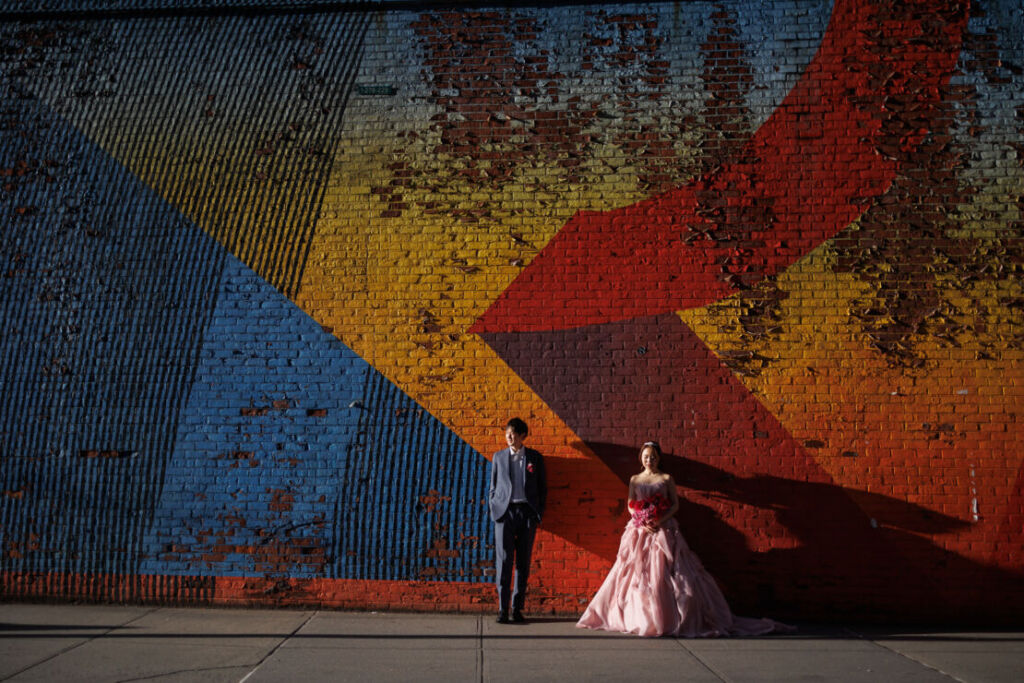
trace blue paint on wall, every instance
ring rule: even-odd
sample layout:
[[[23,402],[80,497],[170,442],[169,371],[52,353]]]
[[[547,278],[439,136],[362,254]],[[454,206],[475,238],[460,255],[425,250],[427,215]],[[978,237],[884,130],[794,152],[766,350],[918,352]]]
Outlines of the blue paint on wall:
[[[487,463],[474,451],[141,182],[70,124],[102,132],[115,103],[130,105],[66,76],[76,68],[49,48],[57,38],[44,32],[21,35],[13,28],[3,36],[17,51],[30,44],[32,49],[0,70],[0,87],[8,96],[0,129],[0,168],[10,169],[0,207],[3,228],[0,257],[5,335],[0,338],[0,379],[8,397],[0,411],[0,545],[3,571],[82,574],[269,575],[446,580],[482,578],[487,529],[482,502]],[[116,22],[59,35],[76,44],[130,28],[128,23]],[[344,54],[360,44],[361,24],[344,23]],[[134,163],[152,163],[141,146],[121,151]],[[329,167],[321,164],[311,182],[320,182]],[[299,220],[293,227],[308,236],[310,226]],[[166,21],[141,26],[159,33]],[[230,26],[257,30],[241,19]]]
[[[142,573],[235,576],[267,576],[396,579],[483,579],[472,571],[488,554],[482,542],[488,529],[482,500],[486,486],[486,461],[354,353],[238,260],[229,257],[188,403],[180,419],[175,451],[168,465],[161,498],[146,538]]]
[[[1,569],[13,571],[130,574],[137,570],[139,536],[150,517],[168,453],[172,450],[178,411],[191,381],[196,356],[225,257],[223,250],[101,150],[5,78],[0,85],[9,94],[0,131],[0,168],[9,169],[0,205],[0,273],[4,334],[0,336],[0,382],[6,398],[0,405],[0,490],[0,546],[3,550]]]

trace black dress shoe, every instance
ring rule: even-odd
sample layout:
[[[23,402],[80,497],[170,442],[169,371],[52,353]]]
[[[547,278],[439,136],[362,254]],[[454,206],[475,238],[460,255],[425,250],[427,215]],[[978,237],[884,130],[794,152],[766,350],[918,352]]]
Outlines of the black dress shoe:
[[[509,618],[507,614],[503,612],[499,612],[496,618],[496,622],[500,624],[509,624]]]
[[[526,621],[521,611],[517,609],[513,611],[512,616],[512,621],[518,623],[522,623]]]

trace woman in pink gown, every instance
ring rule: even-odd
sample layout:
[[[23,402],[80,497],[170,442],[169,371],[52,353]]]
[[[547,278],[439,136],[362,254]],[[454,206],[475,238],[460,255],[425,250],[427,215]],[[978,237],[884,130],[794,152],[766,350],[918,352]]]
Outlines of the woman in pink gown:
[[[793,628],[768,619],[753,619],[734,616],[714,579],[704,569],[699,559],[689,548],[679,531],[674,515],[678,508],[676,486],[671,476],[658,470],[662,452],[656,442],[647,442],[642,447],[640,457],[644,470],[630,479],[628,498],[632,516],[622,536],[616,561],[602,585],[578,622],[578,627],[630,633],[642,636],[661,636],[704,637],[738,635],[758,635]]]

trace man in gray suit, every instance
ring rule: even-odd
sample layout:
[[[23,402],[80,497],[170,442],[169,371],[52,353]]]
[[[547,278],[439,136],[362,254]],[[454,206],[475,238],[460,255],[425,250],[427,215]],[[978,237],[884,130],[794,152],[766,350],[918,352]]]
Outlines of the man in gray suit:
[[[489,493],[489,511],[495,527],[496,566],[499,604],[498,623],[508,623],[510,602],[512,610],[511,617],[513,621],[522,622],[527,582],[529,575],[532,547],[537,527],[543,516],[547,497],[546,476],[543,458],[540,453],[522,445],[529,431],[526,424],[521,418],[513,418],[507,424],[505,434],[508,447],[494,454],[491,465]],[[514,592],[511,592],[513,565],[515,570]]]

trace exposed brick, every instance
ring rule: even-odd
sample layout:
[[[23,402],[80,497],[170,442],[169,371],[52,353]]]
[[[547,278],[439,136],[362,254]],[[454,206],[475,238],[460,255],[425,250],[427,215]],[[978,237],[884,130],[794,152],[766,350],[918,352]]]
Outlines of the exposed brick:
[[[680,488],[679,525],[738,611],[798,619],[1014,619],[1024,607],[1021,577],[1024,491],[1021,415],[1024,369],[1024,15],[1015,3],[996,0],[839,0],[828,2],[668,3],[346,8],[294,13],[269,0],[236,17],[82,16],[0,26],[0,258],[4,408],[0,413],[0,597],[201,605],[257,605],[484,612],[493,610],[493,540],[486,507],[487,457],[500,445],[503,420],[520,413],[549,463],[551,504],[535,546],[530,611],[579,614],[614,560],[639,443],[657,438]]]

